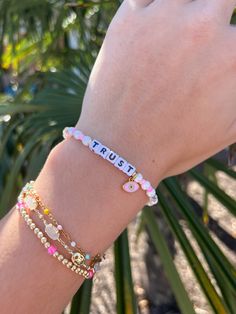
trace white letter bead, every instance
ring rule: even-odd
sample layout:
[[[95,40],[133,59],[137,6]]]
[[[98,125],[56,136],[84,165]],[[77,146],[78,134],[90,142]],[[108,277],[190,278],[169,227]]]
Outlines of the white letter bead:
[[[92,139],[88,136],[84,136],[82,140],[82,142],[85,146],[89,146],[90,142],[91,144]]]
[[[128,163],[126,160],[121,157],[119,157],[115,163],[114,165],[116,165],[114,166],[121,170],[123,170],[126,166]]]
[[[128,163],[127,164],[123,170],[123,172],[129,176],[133,176],[132,175],[135,171],[136,170],[135,167]]]
[[[110,153],[110,149],[107,147],[101,144],[98,151],[97,150],[97,154],[104,158],[105,159],[108,155]]]
[[[109,154],[108,154],[106,158],[110,163],[115,164],[115,163],[119,157],[119,155],[112,151],[111,150]]]
[[[100,142],[96,140],[92,140],[92,141],[89,145],[90,150],[97,154],[101,146],[101,143]]]

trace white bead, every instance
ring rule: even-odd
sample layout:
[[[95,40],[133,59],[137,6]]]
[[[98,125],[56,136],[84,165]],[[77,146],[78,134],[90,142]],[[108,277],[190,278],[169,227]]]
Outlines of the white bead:
[[[96,140],[92,140],[90,144],[89,145],[90,150],[97,154],[101,146],[101,143],[100,142]]]
[[[147,204],[148,206],[152,206],[158,203],[158,199],[157,195],[154,196],[149,198],[149,202]]]
[[[87,136],[84,136],[82,140],[82,142],[85,146],[89,146],[89,145],[92,141],[91,137]]]
[[[74,131],[73,135],[76,140],[80,140],[79,139],[82,134],[83,133],[79,130],[75,130],[77,131]]]
[[[119,155],[112,151],[110,151],[106,158],[106,161],[107,159],[110,163],[115,164],[115,163],[119,157]]]
[[[123,170],[123,172],[127,174],[128,176],[132,176],[136,169],[135,168],[135,167],[128,163]]]
[[[150,182],[149,181],[145,181],[141,186],[143,190],[146,190],[150,188],[151,186]]]
[[[121,157],[119,157],[115,163],[114,165],[116,165],[114,166],[121,170],[123,170],[126,166],[128,163],[126,160]]]
[[[76,246],[76,242],[74,241],[72,241],[71,244],[72,247],[75,247]]]
[[[107,147],[101,144],[98,151],[97,150],[97,154],[105,159],[106,159],[106,158],[110,152],[110,149]]]
[[[147,192],[146,191],[146,195],[149,197],[153,197],[156,193],[155,189],[151,190],[153,191]]]
[[[67,131],[67,133],[71,136],[73,136],[73,134],[75,130],[75,128],[73,127],[69,127]]]
[[[140,173],[138,173],[135,178],[134,181],[138,183],[141,182],[141,181],[143,178],[142,174]]]
[[[63,133],[62,134],[64,139],[67,139],[69,137],[68,134],[69,136],[68,131],[68,127],[67,127],[63,129]]]

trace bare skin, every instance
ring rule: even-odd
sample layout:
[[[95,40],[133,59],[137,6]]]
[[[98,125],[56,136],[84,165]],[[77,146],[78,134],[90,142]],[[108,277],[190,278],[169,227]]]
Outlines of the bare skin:
[[[236,29],[228,24],[236,1],[228,0],[155,0],[125,0],[121,6],[111,24],[91,75],[84,100],[82,113],[77,125],[84,133],[98,139],[135,165],[139,171],[155,185],[168,176],[183,172],[236,141],[236,59],[235,55]],[[94,253],[106,250],[147,201],[144,193],[140,190],[132,195],[123,192],[120,187],[125,180],[125,176],[81,145],[72,140],[58,144],[51,153],[36,182],[36,188],[46,204],[53,209],[55,216],[71,234],[73,238],[78,239],[89,252]],[[17,211],[13,210],[0,223],[0,281],[5,285],[0,285],[1,305],[1,313],[60,313],[83,281],[47,255],[20,217]]]

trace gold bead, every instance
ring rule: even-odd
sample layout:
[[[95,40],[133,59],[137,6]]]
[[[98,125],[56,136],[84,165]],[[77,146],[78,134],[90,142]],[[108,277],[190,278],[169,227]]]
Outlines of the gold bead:
[[[47,215],[49,214],[50,210],[47,208],[43,210],[44,214]]]
[[[31,223],[30,226],[30,227],[32,230],[36,227],[35,223]]]
[[[53,255],[54,257],[58,257],[59,256],[59,252],[57,250]]]
[[[27,221],[27,225],[30,225],[32,223],[32,219],[30,217]]]
[[[63,255],[59,255],[58,258],[59,261],[61,261],[65,258],[64,257]]]
[[[71,267],[72,272],[73,271],[75,271],[77,267],[74,265]]]
[[[68,259],[65,258],[62,262],[62,264],[66,265],[68,263]]]
[[[35,235],[36,234],[39,232],[39,228],[35,228],[34,231]]]
[[[43,234],[40,230],[37,235],[38,238],[42,238],[43,236]]]
[[[50,247],[50,243],[48,242],[47,241],[44,245],[45,248],[49,248]]]
[[[41,243],[44,244],[47,242],[47,238],[46,237],[42,237],[41,239]]]
[[[69,268],[73,265],[72,262],[68,262],[66,266]]]

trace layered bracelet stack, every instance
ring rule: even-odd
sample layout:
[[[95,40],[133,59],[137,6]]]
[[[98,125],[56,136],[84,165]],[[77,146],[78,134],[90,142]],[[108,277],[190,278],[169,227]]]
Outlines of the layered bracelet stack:
[[[57,220],[51,210],[45,205],[34,187],[34,181],[29,181],[22,190],[18,198],[16,208],[26,223],[33,232],[50,255],[57,259],[62,264],[75,273],[82,276],[87,279],[91,279],[99,268],[100,263],[105,256],[100,254],[92,257],[90,253],[82,249],[79,243],[71,239],[70,235],[66,232],[64,228]],[[144,179],[142,174],[136,171],[134,166],[114,151],[110,149],[97,140],[85,135],[79,130],[73,127],[66,127],[63,131],[63,135],[64,139],[74,139],[86,146],[93,152],[108,161],[121,171],[128,176],[128,180],[122,186],[123,190],[130,193],[137,191],[141,187],[145,192],[149,199],[147,205],[152,206],[158,203],[158,198],[155,190],[152,186],[150,182]],[[63,251],[59,251],[58,247],[61,247]],[[41,229],[40,224],[43,226]]]
[[[87,253],[74,241],[70,238],[69,234],[65,231],[61,224],[59,224],[52,213],[51,209],[45,206],[41,199],[34,188],[34,182],[27,183],[20,193],[16,207],[27,224],[47,250],[48,254],[56,258],[69,269],[87,279],[91,279],[99,268],[99,265],[103,257],[99,254],[93,257],[87,252]],[[33,219],[34,214],[38,217],[39,221],[42,221],[44,226],[44,232],[39,227]],[[70,259],[59,252],[56,242],[70,255]]]
[[[73,138],[78,141],[81,141],[83,145],[87,146],[91,151],[100,156],[104,159],[108,161],[124,173],[129,177],[127,182],[122,185],[123,190],[130,193],[137,191],[141,187],[146,193],[149,199],[147,205],[152,206],[158,203],[158,198],[155,190],[152,186],[150,182],[144,179],[142,174],[137,172],[135,167],[122,157],[112,150],[107,147],[97,140],[93,139],[89,136],[85,135],[79,130],[74,127],[66,127],[63,131],[63,138],[68,139]]]

